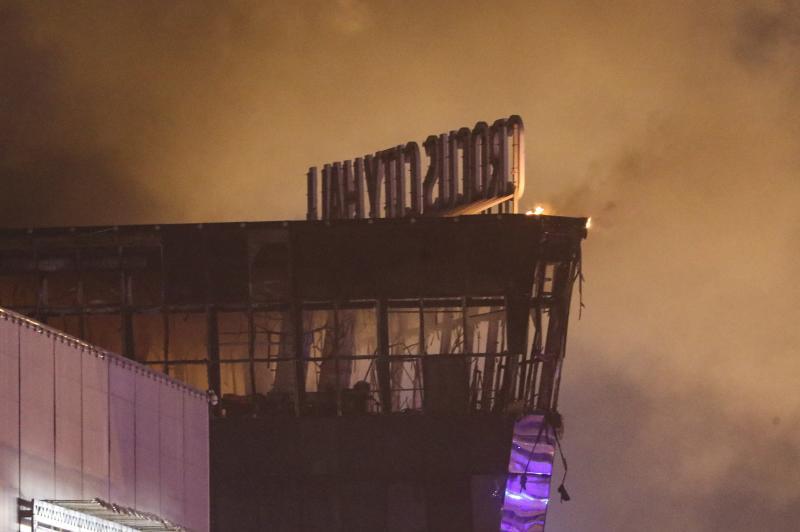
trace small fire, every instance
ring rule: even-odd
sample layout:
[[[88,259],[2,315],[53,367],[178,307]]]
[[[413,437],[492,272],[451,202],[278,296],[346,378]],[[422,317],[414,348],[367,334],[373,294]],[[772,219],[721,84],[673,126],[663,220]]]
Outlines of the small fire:
[[[534,207],[534,209],[526,211],[526,215],[530,216],[532,215],[536,215],[536,216],[544,214],[545,210],[543,206],[537,205],[539,206]]]
[[[591,228],[592,224],[592,218],[588,216],[585,226],[587,230]]]

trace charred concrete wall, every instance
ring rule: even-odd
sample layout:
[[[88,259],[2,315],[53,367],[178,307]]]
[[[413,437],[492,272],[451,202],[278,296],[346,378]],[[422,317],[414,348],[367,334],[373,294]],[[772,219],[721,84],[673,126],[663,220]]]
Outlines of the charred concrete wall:
[[[409,532],[456,530],[497,531],[507,475],[513,420],[493,415],[443,416],[410,413],[381,416],[214,419],[211,430],[213,519],[212,531],[374,531]]]

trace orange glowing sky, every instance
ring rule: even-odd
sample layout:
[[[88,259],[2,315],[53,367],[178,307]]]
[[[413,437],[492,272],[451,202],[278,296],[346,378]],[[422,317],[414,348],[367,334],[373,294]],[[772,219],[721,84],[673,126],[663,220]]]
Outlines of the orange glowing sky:
[[[800,521],[800,289],[796,279],[800,257],[800,3],[796,1],[556,2],[369,2],[354,0],[279,3],[256,1],[34,2],[0,0],[0,167],[4,188],[0,198],[0,225],[121,224],[303,218],[305,205],[305,170],[311,165],[349,158],[473,123],[520,113],[526,121],[527,181],[524,210],[541,203],[557,214],[593,216],[593,226],[584,247],[586,308],[582,321],[572,320],[561,398],[572,503],[552,505],[548,531],[793,530]]]

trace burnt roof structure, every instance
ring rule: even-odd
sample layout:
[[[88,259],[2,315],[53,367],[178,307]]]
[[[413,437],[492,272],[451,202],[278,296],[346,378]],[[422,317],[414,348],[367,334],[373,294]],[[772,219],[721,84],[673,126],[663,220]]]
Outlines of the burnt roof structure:
[[[94,343],[181,377],[180,366],[191,366],[190,382],[197,387],[214,389],[220,396],[230,392],[222,381],[218,369],[230,360],[250,359],[257,363],[294,356],[286,347],[294,338],[283,338],[267,356],[260,356],[281,336],[304,336],[303,312],[342,310],[370,310],[376,329],[370,354],[381,355],[379,347],[392,339],[380,339],[381,314],[397,310],[424,309],[506,308],[506,312],[533,310],[531,323],[535,330],[539,313],[566,322],[571,286],[580,263],[580,240],[586,235],[585,219],[547,216],[487,215],[444,218],[195,224],[4,230],[0,233],[0,305],[49,323]],[[517,395],[537,400],[533,404],[543,409],[555,404],[553,389],[546,398],[518,383]],[[237,353],[226,356],[227,325],[242,325]],[[520,351],[520,364],[534,363],[527,341],[509,339],[506,348]],[[261,336],[254,319],[281,321],[277,330],[266,330]],[[563,348],[559,345],[537,347],[554,361],[560,360]],[[287,326],[293,314],[298,314],[292,335]],[[527,336],[528,323],[522,322],[520,334]],[[549,331],[538,331],[543,340]]]

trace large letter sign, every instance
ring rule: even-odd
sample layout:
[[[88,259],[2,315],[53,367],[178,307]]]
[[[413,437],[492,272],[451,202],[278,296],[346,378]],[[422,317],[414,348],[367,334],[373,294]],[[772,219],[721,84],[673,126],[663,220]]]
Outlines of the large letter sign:
[[[307,219],[312,220],[413,217],[418,216],[450,216],[483,212],[496,207],[498,212],[517,212],[519,199],[524,191],[525,173],[523,121],[517,114],[505,119],[496,120],[490,127],[486,122],[479,122],[471,129],[465,127],[445,133],[429,136],[421,145],[411,142],[350,160],[323,165],[321,175],[321,199],[318,193],[318,170],[312,166],[307,173],[308,195]],[[427,166],[423,172],[422,164],[423,151]]]

